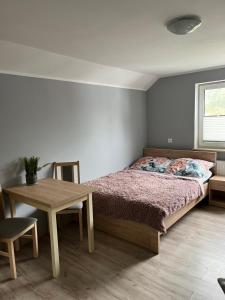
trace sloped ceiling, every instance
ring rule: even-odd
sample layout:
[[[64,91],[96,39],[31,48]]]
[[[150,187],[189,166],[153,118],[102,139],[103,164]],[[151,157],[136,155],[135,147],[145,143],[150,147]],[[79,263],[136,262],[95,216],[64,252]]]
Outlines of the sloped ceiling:
[[[33,76],[41,76],[60,79],[118,86],[146,90],[157,78],[172,75],[216,67],[225,65],[225,20],[224,16],[225,6],[225,0],[169,0],[109,0],[18,0],[0,0],[0,63],[0,71],[29,74]],[[186,14],[195,14],[201,16],[203,24],[196,32],[185,36],[175,36],[166,30],[165,23],[172,17],[180,16]]]
[[[0,73],[12,74],[35,77],[45,78],[92,84],[141,90],[146,90],[157,80],[156,76],[146,74],[94,63],[76,58],[58,54],[51,52],[14,43],[0,40]]]

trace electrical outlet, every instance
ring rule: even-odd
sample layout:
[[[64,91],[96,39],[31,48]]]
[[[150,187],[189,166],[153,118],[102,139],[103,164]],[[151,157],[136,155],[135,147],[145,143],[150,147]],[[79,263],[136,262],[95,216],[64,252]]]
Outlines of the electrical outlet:
[[[173,143],[173,139],[172,138],[168,138],[168,143]]]

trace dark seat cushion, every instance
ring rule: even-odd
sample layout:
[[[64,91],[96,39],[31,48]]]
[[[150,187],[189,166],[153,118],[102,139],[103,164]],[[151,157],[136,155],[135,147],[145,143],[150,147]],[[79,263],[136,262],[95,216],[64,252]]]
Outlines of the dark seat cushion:
[[[0,221],[0,238],[9,239],[13,238],[22,232],[28,227],[36,222],[37,220],[38,219],[29,217],[25,218],[21,218],[17,217],[15,218],[7,218],[3,220]]]

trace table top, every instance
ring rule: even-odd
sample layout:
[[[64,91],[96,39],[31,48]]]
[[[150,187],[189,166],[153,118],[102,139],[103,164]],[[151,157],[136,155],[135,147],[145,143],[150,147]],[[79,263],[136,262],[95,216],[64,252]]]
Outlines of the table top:
[[[74,201],[82,200],[82,197],[86,196],[90,193],[96,191],[96,189],[82,184],[77,184],[70,182],[47,178],[49,179],[45,179],[39,180],[36,184],[28,186],[29,185],[23,185],[7,188],[3,190],[10,195],[12,195],[14,199],[29,204],[36,204],[36,208],[40,205],[50,208],[57,208],[63,205],[69,204]]]
[[[225,182],[225,176],[219,175],[215,175],[209,179],[211,180],[209,181],[216,181]]]

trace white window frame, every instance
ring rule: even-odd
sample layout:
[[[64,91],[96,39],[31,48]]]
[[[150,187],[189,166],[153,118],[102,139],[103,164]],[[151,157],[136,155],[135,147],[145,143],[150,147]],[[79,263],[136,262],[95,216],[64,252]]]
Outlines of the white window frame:
[[[204,83],[200,83],[196,84],[195,89],[195,144],[195,148],[198,149],[204,149],[221,150],[225,150],[225,142],[215,142],[203,141],[203,124],[204,104],[204,100],[205,90],[221,88],[225,88],[225,82],[224,80],[222,81],[217,81]]]

